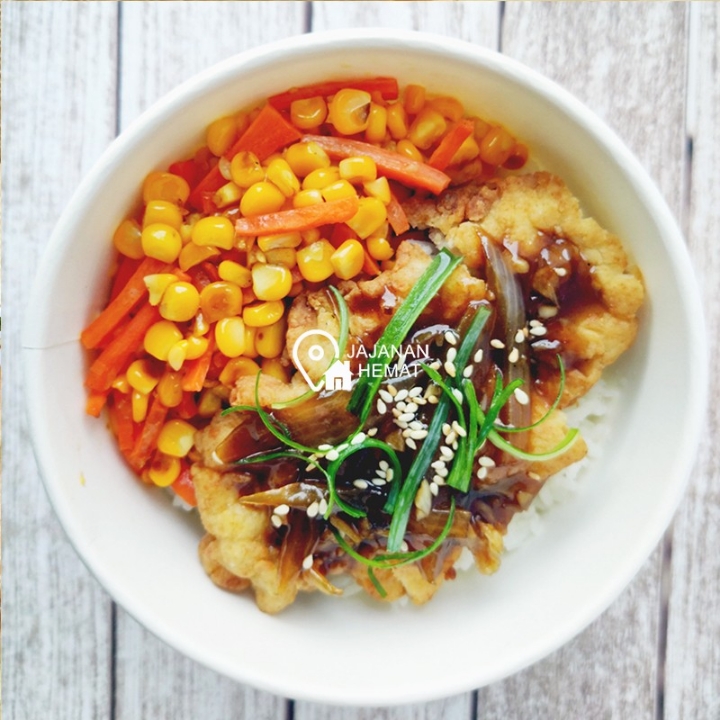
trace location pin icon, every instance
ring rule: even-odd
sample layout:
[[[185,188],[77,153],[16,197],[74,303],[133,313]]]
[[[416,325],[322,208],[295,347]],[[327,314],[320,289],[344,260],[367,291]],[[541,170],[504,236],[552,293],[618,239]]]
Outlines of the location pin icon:
[[[330,367],[335,360],[339,360],[339,347],[337,341],[331,334],[326,331],[317,329],[305,331],[298,337],[293,346],[291,356],[295,365],[305,380],[314,392],[318,392],[324,387],[324,374],[320,379],[318,384],[314,383],[299,357],[299,352],[301,344],[305,339],[313,336],[325,338],[331,343],[334,351],[334,357],[329,359],[326,370]],[[325,350],[320,344],[314,343],[309,347],[307,355],[310,360],[317,362],[323,359],[325,355]]]

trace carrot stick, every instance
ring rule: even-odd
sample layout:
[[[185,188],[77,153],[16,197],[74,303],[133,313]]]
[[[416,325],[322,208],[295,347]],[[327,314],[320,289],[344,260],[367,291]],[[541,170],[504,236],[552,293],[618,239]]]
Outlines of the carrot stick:
[[[94,417],[99,417],[103,407],[105,406],[107,400],[108,392],[104,391],[102,392],[92,392],[90,393],[86,402],[86,413]]]
[[[245,237],[286,232],[307,230],[315,227],[348,221],[355,215],[359,207],[359,202],[356,196],[349,197],[285,211],[238,219],[235,226],[236,235]]]
[[[174,491],[180,498],[193,507],[197,505],[197,501],[193,482],[190,469],[184,462],[183,464],[183,468],[177,479],[171,486]]]
[[[163,426],[169,409],[161,403],[156,395],[151,403],[140,433],[127,457],[128,461],[133,468],[138,471],[145,465],[150,458],[156,446],[157,439]]]
[[[379,92],[382,97],[387,100],[397,99],[399,93],[398,84],[396,78],[386,77],[377,77],[373,78],[361,78],[333,81],[328,81],[311,84],[292,89],[288,91],[271,96],[267,101],[278,110],[288,110],[294,100],[305,99],[320,96],[325,98],[336,93],[343,88],[349,88],[363,90],[370,93]]]
[[[377,276],[381,274],[381,270],[376,261],[372,258],[368,252],[364,248],[364,262],[362,270],[367,274],[374,276]]]
[[[197,359],[188,362],[181,383],[182,390],[186,392],[200,392],[203,388],[204,382],[209,370],[215,345],[214,341],[211,339],[205,353]]]
[[[387,206],[387,219],[395,234],[398,236],[406,232],[410,229],[410,224],[402,206],[394,194],[392,192],[390,202]]]
[[[302,140],[314,142],[326,151],[331,157],[342,158],[363,155],[373,159],[380,173],[389,178],[397,180],[407,185],[428,190],[435,194],[442,192],[450,182],[450,177],[441,171],[424,163],[412,160],[396,152],[384,149],[365,142],[330,136],[306,135]]]
[[[474,124],[472,120],[466,119],[461,119],[444,136],[428,161],[429,165],[439,170],[443,170],[450,164],[453,157],[462,144],[474,131]]]
[[[81,343],[88,349],[96,348],[102,341],[129,313],[133,308],[148,292],[144,282],[144,276],[161,272],[167,266],[162,262],[153,258],[145,258],[138,267],[120,292],[95,319],[81,332]]]
[[[138,267],[141,261],[138,259],[134,259],[127,256],[123,256],[119,261],[113,282],[109,300],[111,301],[115,299],[126,285]]]
[[[146,302],[137,313],[103,350],[91,365],[85,383],[87,387],[94,391],[101,392],[109,389],[113,381],[122,370],[125,364],[141,342],[146,332],[151,325],[160,319],[159,309]]]
[[[117,438],[119,449],[126,458],[133,448],[134,443],[135,427],[132,417],[132,406],[130,395],[117,391],[113,395],[113,401],[110,407],[111,423]]]

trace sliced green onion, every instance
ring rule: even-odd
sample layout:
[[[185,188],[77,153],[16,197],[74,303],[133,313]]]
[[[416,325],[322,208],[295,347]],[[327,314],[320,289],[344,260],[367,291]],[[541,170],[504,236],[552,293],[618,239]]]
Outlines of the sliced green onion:
[[[579,435],[579,430],[576,428],[571,428],[564,438],[556,447],[549,451],[541,453],[532,453],[525,451],[519,449],[500,436],[498,432],[493,430],[489,433],[488,438],[492,444],[501,450],[519,459],[532,462],[552,460],[566,452],[576,440]]]

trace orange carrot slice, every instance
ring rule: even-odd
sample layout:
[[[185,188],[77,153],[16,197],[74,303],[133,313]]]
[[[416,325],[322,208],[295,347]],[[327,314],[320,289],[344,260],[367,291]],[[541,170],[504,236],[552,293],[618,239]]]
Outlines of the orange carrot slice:
[[[395,193],[391,193],[391,198],[390,202],[387,206],[387,219],[395,234],[398,236],[406,232],[410,229],[410,223],[402,206],[394,194]]]
[[[326,98],[345,88],[363,90],[370,93],[378,93],[386,100],[392,100],[397,98],[399,94],[398,82],[394,77],[373,77],[321,82],[295,88],[288,91],[271,96],[267,101],[278,110],[288,110],[294,101],[319,96]]]
[[[151,402],[146,418],[143,424],[142,429],[127,457],[128,461],[133,468],[138,471],[147,463],[156,447],[158,437],[163,426],[169,409],[161,403],[156,395]]]
[[[455,124],[444,136],[431,156],[428,161],[429,165],[439,170],[444,170],[450,163],[453,157],[462,144],[474,131],[474,124],[472,120],[468,119],[462,119]]]

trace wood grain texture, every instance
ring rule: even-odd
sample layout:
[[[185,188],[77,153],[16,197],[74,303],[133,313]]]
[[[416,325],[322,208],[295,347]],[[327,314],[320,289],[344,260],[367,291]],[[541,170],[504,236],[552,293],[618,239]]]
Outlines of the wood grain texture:
[[[69,544],[47,500],[30,447],[22,394],[21,321],[38,261],[58,217],[75,186],[113,136],[115,124],[116,9],[113,4],[10,3],[3,6],[2,19],[3,115],[2,138],[3,172],[3,294],[5,319],[3,357],[3,686],[3,709],[8,719],[29,720],[46,717],[89,720],[108,715],[110,707],[110,600],[90,575]]]
[[[720,434],[720,408],[715,400],[720,392],[720,376],[717,359],[720,348],[720,249],[716,231],[720,223],[720,88],[718,84],[720,7],[717,3],[695,3],[691,5],[690,62],[690,79],[688,91],[688,126],[693,148],[689,181],[690,197],[687,231],[691,255],[702,287],[711,358],[711,381],[706,429],[695,468],[691,476],[688,492],[674,523],[670,607],[666,673],[665,718],[697,718],[720,719],[720,556],[720,454],[717,447]]]

